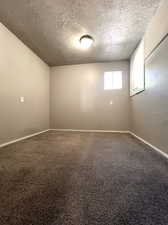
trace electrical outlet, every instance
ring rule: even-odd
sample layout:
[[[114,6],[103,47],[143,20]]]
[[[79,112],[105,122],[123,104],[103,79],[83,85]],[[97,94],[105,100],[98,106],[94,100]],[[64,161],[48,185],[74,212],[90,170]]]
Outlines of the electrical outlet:
[[[25,99],[24,97],[20,97],[20,102],[23,103],[24,103]]]

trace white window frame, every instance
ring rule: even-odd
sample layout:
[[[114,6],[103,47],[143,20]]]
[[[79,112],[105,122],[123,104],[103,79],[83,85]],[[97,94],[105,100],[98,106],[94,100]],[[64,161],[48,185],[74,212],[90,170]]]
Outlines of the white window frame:
[[[144,41],[143,39],[137,48],[134,52],[131,58],[130,67],[130,96],[132,96],[141,92],[145,90],[145,68],[144,51]]]
[[[107,71],[105,72],[104,73],[104,90],[121,90],[123,87],[123,72],[121,71]],[[120,74],[120,77],[118,81],[117,81],[115,76],[119,76]]]

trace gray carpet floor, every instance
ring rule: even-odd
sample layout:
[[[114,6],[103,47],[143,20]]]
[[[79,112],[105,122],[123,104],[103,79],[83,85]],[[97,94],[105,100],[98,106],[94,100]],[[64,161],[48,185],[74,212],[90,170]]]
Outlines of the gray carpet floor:
[[[0,149],[0,224],[4,225],[168,225],[168,160],[127,134],[95,133],[83,133],[57,132],[51,131],[12,145]]]

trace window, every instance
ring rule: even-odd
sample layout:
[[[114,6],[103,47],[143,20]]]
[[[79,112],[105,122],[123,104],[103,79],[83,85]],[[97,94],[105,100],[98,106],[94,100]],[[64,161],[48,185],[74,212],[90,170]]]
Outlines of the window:
[[[145,77],[144,62],[144,42],[143,40],[133,54],[131,58],[130,73],[130,95],[132,96],[144,90],[145,87],[144,82]]]
[[[111,72],[105,72],[104,75],[104,90],[120,89],[122,89],[122,71],[113,71]]]

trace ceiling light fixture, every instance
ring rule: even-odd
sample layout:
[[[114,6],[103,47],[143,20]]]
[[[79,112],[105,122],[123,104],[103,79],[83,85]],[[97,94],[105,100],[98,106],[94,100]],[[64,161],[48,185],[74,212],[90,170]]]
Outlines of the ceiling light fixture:
[[[81,37],[80,40],[80,44],[83,49],[87,49],[91,47],[94,41],[94,39],[89,35],[85,35]]]

